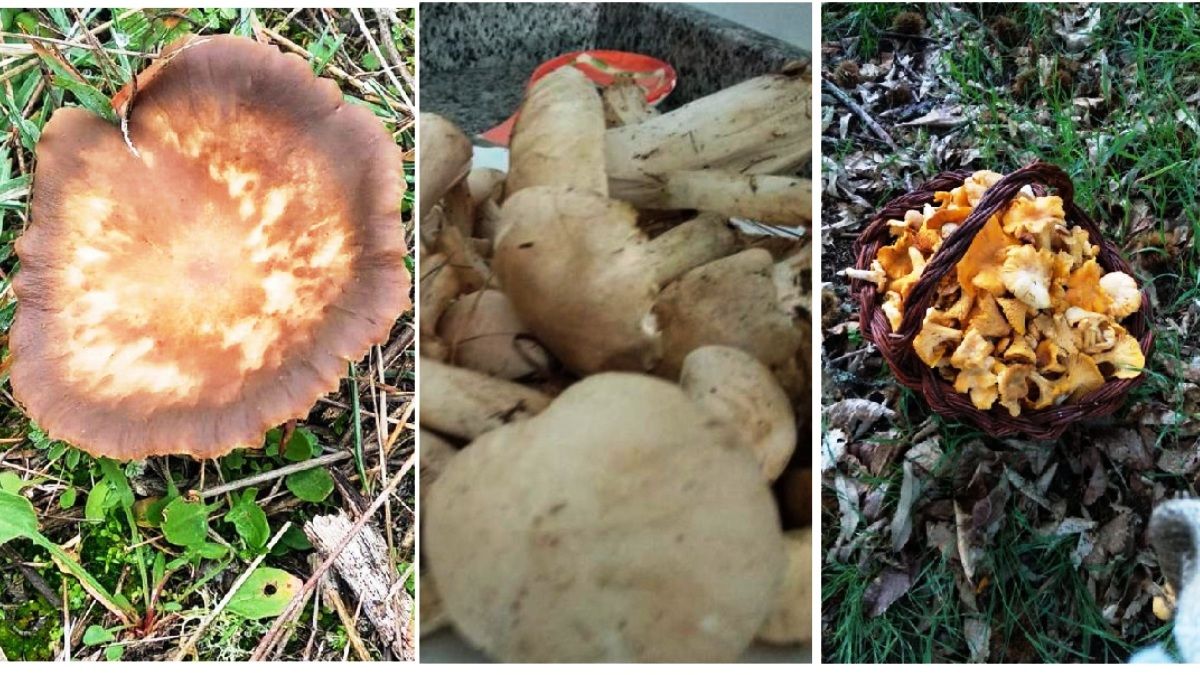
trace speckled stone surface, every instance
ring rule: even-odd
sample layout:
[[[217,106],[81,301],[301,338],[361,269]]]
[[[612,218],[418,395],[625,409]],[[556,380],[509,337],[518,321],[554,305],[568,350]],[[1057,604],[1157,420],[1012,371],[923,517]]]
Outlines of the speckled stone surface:
[[[660,106],[668,110],[756,75],[777,70],[790,60],[808,60],[808,54],[797,47],[685,5],[622,3],[607,4],[585,3],[522,4],[510,3],[421,3],[420,109],[441,114],[475,135],[505,120],[517,108],[527,79],[537,65],[560,54],[581,49],[600,48],[645,53],[673,64],[679,76],[677,88]],[[797,13],[811,11],[808,5],[796,5]]]
[[[779,70],[789,61],[808,60],[809,55],[797,47],[686,5],[662,3],[604,5],[597,33],[606,48],[643,53],[666,61],[676,69],[678,76],[677,87],[661,106],[666,111],[755,76]],[[811,11],[808,5],[796,5],[797,14]]]

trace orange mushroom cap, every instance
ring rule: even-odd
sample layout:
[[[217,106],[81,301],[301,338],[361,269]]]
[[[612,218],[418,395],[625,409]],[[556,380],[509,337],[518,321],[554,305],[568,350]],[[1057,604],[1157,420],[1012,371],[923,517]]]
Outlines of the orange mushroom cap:
[[[268,428],[305,415],[321,394],[336,389],[347,361],[360,358],[371,344],[385,340],[394,321],[410,304],[400,207],[404,190],[402,155],[384,126],[367,108],[347,103],[333,81],[316,78],[305,60],[241,37],[215,36],[176,42],[139,80],[128,117],[128,146],[119,128],[77,107],[57,110],[38,141],[31,225],[15,245],[22,266],[13,283],[19,304],[11,333],[13,393],[45,431],[93,454],[125,459],[175,453],[214,458],[236,447],[260,445]]]

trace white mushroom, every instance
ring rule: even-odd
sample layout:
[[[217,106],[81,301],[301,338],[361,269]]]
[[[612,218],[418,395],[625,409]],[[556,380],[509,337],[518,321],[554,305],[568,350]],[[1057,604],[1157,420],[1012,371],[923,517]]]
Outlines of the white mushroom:
[[[744,651],[778,600],[786,560],[776,505],[751,456],[728,446],[712,421],[676,385],[646,375],[607,373],[588,377],[566,390],[540,415],[500,427],[474,440],[446,469],[426,505],[425,551],[434,569],[447,612],[466,639],[500,660],[542,662],[642,661],[689,662],[731,661]]]
[[[752,452],[766,481],[772,482],[782,473],[796,449],[797,437],[795,413],[788,397],[768,368],[752,356],[736,348],[712,345],[696,349],[684,359],[680,376],[680,385],[689,396],[715,419],[732,431],[737,442]]]

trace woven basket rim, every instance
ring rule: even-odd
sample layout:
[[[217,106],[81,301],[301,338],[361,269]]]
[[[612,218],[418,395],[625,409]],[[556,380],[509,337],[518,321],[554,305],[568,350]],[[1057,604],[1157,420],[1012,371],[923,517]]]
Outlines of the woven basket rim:
[[[968,218],[942,244],[928,263],[905,303],[903,321],[899,331],[894,333],[882,307],[883,296],[871,282],[852,278],[850,291],[858,299],[860,331],[876,346],[901,384],[919,392],[932,410],[945,418],[969,421],[995,438],[1022,435],[1039,440],[1055,440],[1074,423],[1111,415],[1119,409],[1132,389],[1143,382],[1145,374],[1129,379],[1113,379],[1078,400],[1038,410],[1024,410],[1016,418],[997,403],[987,410],[976,409],[966,394],[960,394],[933,369],[920,360],[911,346],[940,280],[953,271],[973,239],[991,217],[1004,209],[1026,184],[1042,195],[1053,189],[1062,197],[1068,225],[1082,227],[1099,250],[1097,261],[1105,272],[1121,271],[1133,276],[1132,268],[1091,217],[1074,203],[1074,184],[1062,169],[1046,162],[1034,162],[1007,175],[986,191]],[[959,170],[944,172],[911,191],[888,202],[872,218],[853,245],[857,268],[867,270],[881,247],[893,241],[886,221],[903,219],[904,212],[932,202],[934,193],[960,187],[974,171]],[[1153,313],[1148,292],[1143,284],[1141,309],[1120,322],[1137,339],[1148,362],[1153,348]]]

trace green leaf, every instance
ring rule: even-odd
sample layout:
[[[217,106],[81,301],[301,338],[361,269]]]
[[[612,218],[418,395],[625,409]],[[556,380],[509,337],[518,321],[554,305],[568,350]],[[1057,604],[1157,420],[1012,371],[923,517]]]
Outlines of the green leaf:
[[[75,487],[71,487],[60,493],[59,502],[59,507],[65,510],[73,508],[73,507],[77,501],[78,493],[77,489]]]
[[[265,439],[264,454],[269,457],[279,456],[279,446],[282,436],[282,431],[277,428],[269,430],[266,434]]]
[[[82,638],[84,645],[89,646],[97,646],[115,640],[116,636],[111,630],[98,625],[90,625],[86,630]]]
[[[298,498],[304,501],[315,503],[320,503],[333,491],[334,487],[332,478],[327,470],[321,466],[300,472],[288,476],[285,482],[289,490]]]
[[[210,508],[199,502],[190,502],[181,498],[177,498],[164,508],[162,529],[166,539],[175,546],[188,547],[198,546],[207,539],[207,518],[210,512]]]
[[[110,484],[118,503],[129,508],[135,501],[135,497],[131,487],[120,465],[111,459],[102,458],[97,461],[105,478]]]
[[[106,480],[100,480],[88,494],[84,511],[85,518],[90,521],[103,521],[107,514],[117,503],[117,498],[112,493],[111,483]]]
[[[254,571],[234,595],[227,607],[230,612],[247,619],[260,619],[274,617],[281,614],[303,585],[300,579],[283,570],[264,567]]]
[[[246,465],[246,459],[242,450],[235,450],[221,460],[222,466],[226,469],[234,471],[239,471]]]
[[[313,549],[312,544],[302,530],[293,527],[286,530],[279,540],[275,551],[280,553],[283,549],[279,547],[285,547],[292,550],[304,552]]]
[[[107,646],[104,650],[105,659],[110,662],[119,661],[121,660],[124,654],[125,650],[124,646],[117,644]]]
[[[362,66],[365,70],[377,70],[380,66],[380,62],[373,52],[369,51],[361,57],[360,62]]]
[[[228,547],[218,543],[206,541],[191,549],[202,558],[209,560],[217,560],[226,556],[229,551]]]
[[[242,492],[241,498],[235,498],[234,503],[224,518],[224,522],[232,523],[242,540],[251,551],[258,551],[265,547],[270,535],[270,529],[265,512],[255,501],[257,489],[249,488]]]
[[[0,472],[0,490],[14,494],[18,494],[21,489],[25,487],[28,483],[20,478],[15,472],[10,471]]]
[[[24,497],[5,491],[0,491],[0,545],[19,537],[32,537],[38,533],[38,525],[37,516],[31,502]]]
[[[288,440],[284,454],[285,459],[295,462],[304,461],[310,459],[316,455],[318,450],[318,440],[312,432],[305,428],[296,427]]]

